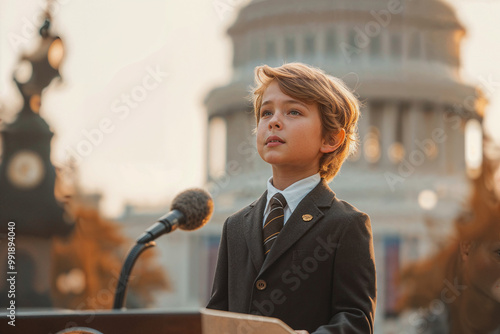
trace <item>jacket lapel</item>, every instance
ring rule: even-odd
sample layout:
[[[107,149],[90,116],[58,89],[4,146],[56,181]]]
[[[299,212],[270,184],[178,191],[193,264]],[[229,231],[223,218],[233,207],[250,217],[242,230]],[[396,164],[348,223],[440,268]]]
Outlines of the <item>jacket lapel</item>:
[[[270,266],[309,230],[316,223],[324,216],[323,210],[320,208],[330,207],[333,199],[335,195],[323,178],[322,180],[299,204],[288,220],[283,228],[266,258],[260,271],[262,273]],[[310,221],[306,215],[313,216]],[[263,240],[261,235],[260,240]]]
[[[264,255],[262,231],[263,214],[267,200],[267,190],[261,197],[250,205],[251,209],[244,215],[244,233],[247,245],[251,254],[251,258],[257,272],[259,272],[264,261]]]

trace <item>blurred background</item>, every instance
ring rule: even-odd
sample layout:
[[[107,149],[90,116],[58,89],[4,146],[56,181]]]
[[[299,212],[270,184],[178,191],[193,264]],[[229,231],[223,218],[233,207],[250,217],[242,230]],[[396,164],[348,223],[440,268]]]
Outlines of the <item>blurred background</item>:
[[[260,196],[272,171],[258,157],[253,133],[254,119],[247,97],[253,81],[253,67],[263,63],[275,66],[294,60],[314,65],[346,81],[363,103],[359,128],[360,146],[331,184],[338,197],[347,200],[372,217],[378,280],[377,333],[417,331],[422,322],[415,320],[415,311],[402,311],[398,275],[408,264],[439,252],[456,236],[456,219],[467,208],[472,191],[471,182],[481,177],[483,168],[483,133],[491,137],[491,147],[500,140],[500,70],[495,61],[500,58],[500,26],[496,15],[500,10],[500,1],[401,0],[385,1],[225,0],[177,2],[152,0],[136,1],[26,1],[0,0],[0,115],[2,135],[0,178],[0,215],[2,227],[10,220],[16,221],[16,258],[20,306],[83,309],[110,309],[117,276],[131,241],[169,209],[171,199],[184,188],[204,187],[214,196],[215,212],[208,226],[190,233],[180,231],[158,240],[157,247],[140,258],[132,275],[127,307],[193,311],[206,304],[209,297],[222,225],[226,217]],[[0,294],[6,294],[6,241],[0,241]]]

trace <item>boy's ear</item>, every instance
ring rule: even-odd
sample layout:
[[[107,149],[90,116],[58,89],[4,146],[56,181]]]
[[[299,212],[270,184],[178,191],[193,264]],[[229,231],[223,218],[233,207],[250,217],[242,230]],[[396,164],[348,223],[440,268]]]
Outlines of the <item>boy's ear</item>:
[[[346,135],[345,131],[342,127],[336,134],[330,134],[329,138],[324,138],[323,141],[320,151],[323,153],[329,153],[333,152],[344,143]]]
[[[461,257],[464,262],[467,261],[468,258],[472,248],[472,242],[468,241],[461,241],[459,245],[460,245],[460,253]]]

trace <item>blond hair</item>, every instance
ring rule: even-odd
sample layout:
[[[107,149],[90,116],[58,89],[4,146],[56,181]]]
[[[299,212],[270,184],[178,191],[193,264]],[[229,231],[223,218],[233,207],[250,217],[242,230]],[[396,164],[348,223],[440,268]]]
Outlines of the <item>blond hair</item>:
[[[326,74],[320,69],[300,63],[288,63],[279,67],[273,68],[267,65],[258,66],[255,70],[255,85],[252,98],[257,125],[260,120],[260,110],[264,93],[268,86],[275,80],[284,94],[308,104],[317,103],[322,125],[322,134],[327,140],[343,128],[346,133],[345,140],[334,152],[324,154],[320,159],[319,165],[319,175],[329,181],[336,175],[347,157],[357,149],[357,123],[359,116],[359,101],[341,80]]]

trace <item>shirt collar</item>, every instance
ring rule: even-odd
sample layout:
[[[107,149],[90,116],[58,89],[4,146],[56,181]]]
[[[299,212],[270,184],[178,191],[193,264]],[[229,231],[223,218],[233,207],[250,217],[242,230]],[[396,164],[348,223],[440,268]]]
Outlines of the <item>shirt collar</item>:
[[[289,186],[283,190],[279,190],[273,186],[272,181],[272,177],[268,179],[267,186],[267,202],[268,203],[275,194],[279,192],[284,196],[287,202],[287,205],[292,212],[293,212],[302,199],[313,189],[318,185],[321,180],[320,174],[318,173],[298,181]],[[265,213],[267,210],[268,204],[267,203]]]

